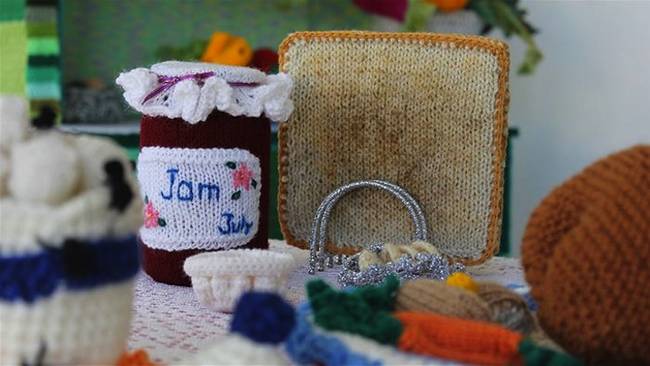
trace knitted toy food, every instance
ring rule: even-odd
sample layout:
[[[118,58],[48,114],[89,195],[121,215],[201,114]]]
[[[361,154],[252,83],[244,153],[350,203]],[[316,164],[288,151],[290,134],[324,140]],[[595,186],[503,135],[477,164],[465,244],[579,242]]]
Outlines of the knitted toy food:
[[[595,163],[551,192],[534,211],[528,223],[523,241],[522,252],[526,278],[532,287],[532,294],[539,303],[539,319],[542,326],[553,339],[570,352],[580,356],[590,363],[619,364],[650,364],[648,348],[650,337],[650,232],[650,145],[642,145],[616,153]]]
[[[217,32],[213,33],[205,50],[201,57],[201,61],[225,65],[244,66],[249,64],[253,56],[252,48],[244,38],[232,35],[226,32]]]
[[[137,168],[142,197],[145,203],[144,224],[140,231],[144,269],[155,281],[190,286],[190,280],[182,270],[184,259],[201,251],[241,248],[268,248],[267,216],[268,210],[270,143],[270,120],[285,121],[293,109],[289,94],[293,83],[285,74],[268,76],[257,70],[241,67],[170,61],[153,65],[150,69],[139,68],[121,74],[116,81],[124,90],[124,97],[131,107],[142,113],[140,140],[141,149]]]
[[[2,116],[0,154],[4,163],[0,180],[3,190],[0,201],[0,365],[63,364],[113,364],[124,350],[129,330],[133,292],[133,278],[139,267],[135,231],[141,224],[142,204],[136,199],[137,185],[126,155],[121,148],[107,140],[92,137],[67,135],[45,128],[47,124],[39,123],[40,131],[28,130],[26,102],[10,98],[16,103],[8,108],[4,98],[0,98],[0,112]]]
[[[280,70],[293,77],[295,110],[287,123],[280,126],[278,134],[279,162],[278,215],[284,237],[290,245],[306,248],[311,238],[313,216],[325,197],[336,189],[351,182],[378,179],[395,184],[411,194],[421,207],[430,235],[426,238],[453,260],[468,265],[482,263],[497,252],[500,235],[508,92],[508,50],[504,43],[488,38],[444,34],[339,31],[335,32],[300,32],[289,35],[279,47]],[[410,243],[415,228],[408,211],[400,200],[382,190],[370,189],[351,193],[330,212],[326,251],[333,254],[355,254],[371,242]]]
[[[441,281],[422,279],[421,280],[409,281],[400,287],[396,300],[396,309],[402,311],[430,312],[439,314],[467,319],[472,319],[486,321],[491,321],[492,315],[487,303],[474,293],[462,288],[448,285]]]

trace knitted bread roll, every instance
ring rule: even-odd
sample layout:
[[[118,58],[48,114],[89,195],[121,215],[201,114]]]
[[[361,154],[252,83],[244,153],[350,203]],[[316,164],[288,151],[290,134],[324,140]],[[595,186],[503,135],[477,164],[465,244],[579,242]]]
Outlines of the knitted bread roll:
[[[387,243],[383,245],[382,249],[378,254],[369,249],[365,249],[360,252],[359,259],[359,268],[363,270],[367,269],[370,265],[377,264],[384,264],[388,262],[394,262],[404,255],[414,257],[419,253],[424,253],[434,255],[441,255],[440,251],[433,245],[425,241],[417,240],[412,243],[404,245],[399,245]]]
[[[532,293],[539,304],[538,316],[542,326],[552,338],[569,351],[592,363],[619,364],[649,364],[650,315],[650,271],[648,266],[650,256],[650,145],[642,145],[614,154],[595,163],[551,192],[534,211],[527,226],[522,247],[523,262],[527,280],[532,287]]]
[[[474,293],[458,287],[450,286],[442,282],[434,280],[423,280],[409,281],[402,285],[399,290],[396,301],[396,310],[400,311],[421,312],[427,312],[436,313],[442,315],[476,320],[489,321],[492,319],[490,309],[486,303]]]

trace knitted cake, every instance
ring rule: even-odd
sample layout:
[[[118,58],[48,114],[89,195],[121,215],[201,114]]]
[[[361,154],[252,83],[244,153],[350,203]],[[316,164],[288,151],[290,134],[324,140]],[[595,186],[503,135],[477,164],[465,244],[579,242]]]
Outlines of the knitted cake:
[[[279,214],[282,231],[289,244],[307,247],[314,213],[327,194],[342,185],[361,180],[381,179],[395,184],[410,192],[423,208],[430,234],[429,240],[445,254],[466,264],[484,262],[497,251],[500,239],[507,108],[508,50],[504,43],[489,38],[417,33],[332,32],[302,32],[290,35],[282,44],[279,51],[281,69],[293,78],[295,86],[292,96],[296,107],[288,122],[280,127],[279,138],[280,157]],[[352,254],[370,242],[379,241],[401,244],[410,242],[413,224],[401,202],[379,190],[362,190],[349,195],[334,209],[330,221],[328,252]]]
[[[616,153],[593,164],[552,191],[534,211],[527,226],[522,246],[523,263],[527,280],[532,287],[532,293],[539,304],[538,316],[541,324],[548,334],[564,348],[591,363],[606,364],[650,364],[648,349],[650,338],[650,234],[650,145],[642,145]]]
[[[288,95],[292,85],[291,80],[283,74],[268,76],[255,69],[211,64],[169,61],[153,65],[150,69],[138,68],[120,75],[116,81],[124,90],[124,97],[131,107],[142,113],[140,137],[141,152],[138,161],[138,177],[145,206],[145,222],[140,231],[144,270],[156,281],[180,285],[190,285],[190,279],[183,273],[182,266],[186,258],[202,251],[242,248],[267,248],[270,141],[270,120],[282,121],[287,119],[293,107]]]
[[[0,365],[113,364],[125,349],[132,309],[133,279],[139,267],[135,232],[141,224],[142,205],[137,198],[137,184],[126,155],[121,148],[108,140],[93,137],[65,135],[53,130],[30,130],[27,125],[27,102],[21,99],[2,97],[0,101],[1,130],[0,151]]]

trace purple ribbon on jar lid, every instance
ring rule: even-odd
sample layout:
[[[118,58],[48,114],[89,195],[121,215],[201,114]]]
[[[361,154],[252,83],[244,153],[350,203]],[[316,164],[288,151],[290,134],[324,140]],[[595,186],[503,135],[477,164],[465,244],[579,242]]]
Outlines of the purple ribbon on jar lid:
[[[186,80],[196,80],[201,86],[205,80],[210,77],[215,76],[215,72],[210,71],[208,72],[197,73],[178,76],[157,75],[159,84],[159,86],[152,91],[143,99],[142,104],[144,104],[151,99],[168,90],[179,82]],[[257,86],[259,83],[231,82],[227,82],[230,86],[237,87],[250,87]]]

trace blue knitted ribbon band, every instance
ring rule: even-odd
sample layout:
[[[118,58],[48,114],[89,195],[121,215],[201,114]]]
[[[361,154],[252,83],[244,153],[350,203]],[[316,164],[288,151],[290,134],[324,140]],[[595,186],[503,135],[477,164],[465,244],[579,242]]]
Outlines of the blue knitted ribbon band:
[[[377,366],[381,363],[372,360],[363,355],[350,351],[343,342],[334,337],[323,334],[318,334],[310,323],[311,309],[308,303],[304,303],[298,307],[296,314],[296,324],[292,332],[287,339],[285,345],[285,349],[294,362],[298,364],[346,365],[369,366]]]
[[[121,282],[131,278],[137,273],[139,266],[137,243],[135,235],[122,238],[106,238],[65,244],[62,248],[46,248],[41,252],[33,254],[6,256],[0,254],[0,301],[23,301],[30,303],[53,294],[58,287],[63,286],[72,291],[83,291],[108,284]]]
[[[335,336],[324,331],[317,331],[310,320],[313,316],[309,301],[298,306],[296,313],[296,323],[292,331],[285,342],[285,350],[292,360],[297,364],[317,364],[326,366],[335,365],[380,366],[384,364],[384,360],[378,355],[360,353],[349,348],[345,343]],[[404,355],[413,358],[419,364],[446,364],[446,362],[440,360],[418,355]],[[401,353],[396,348],[395,353]]]

